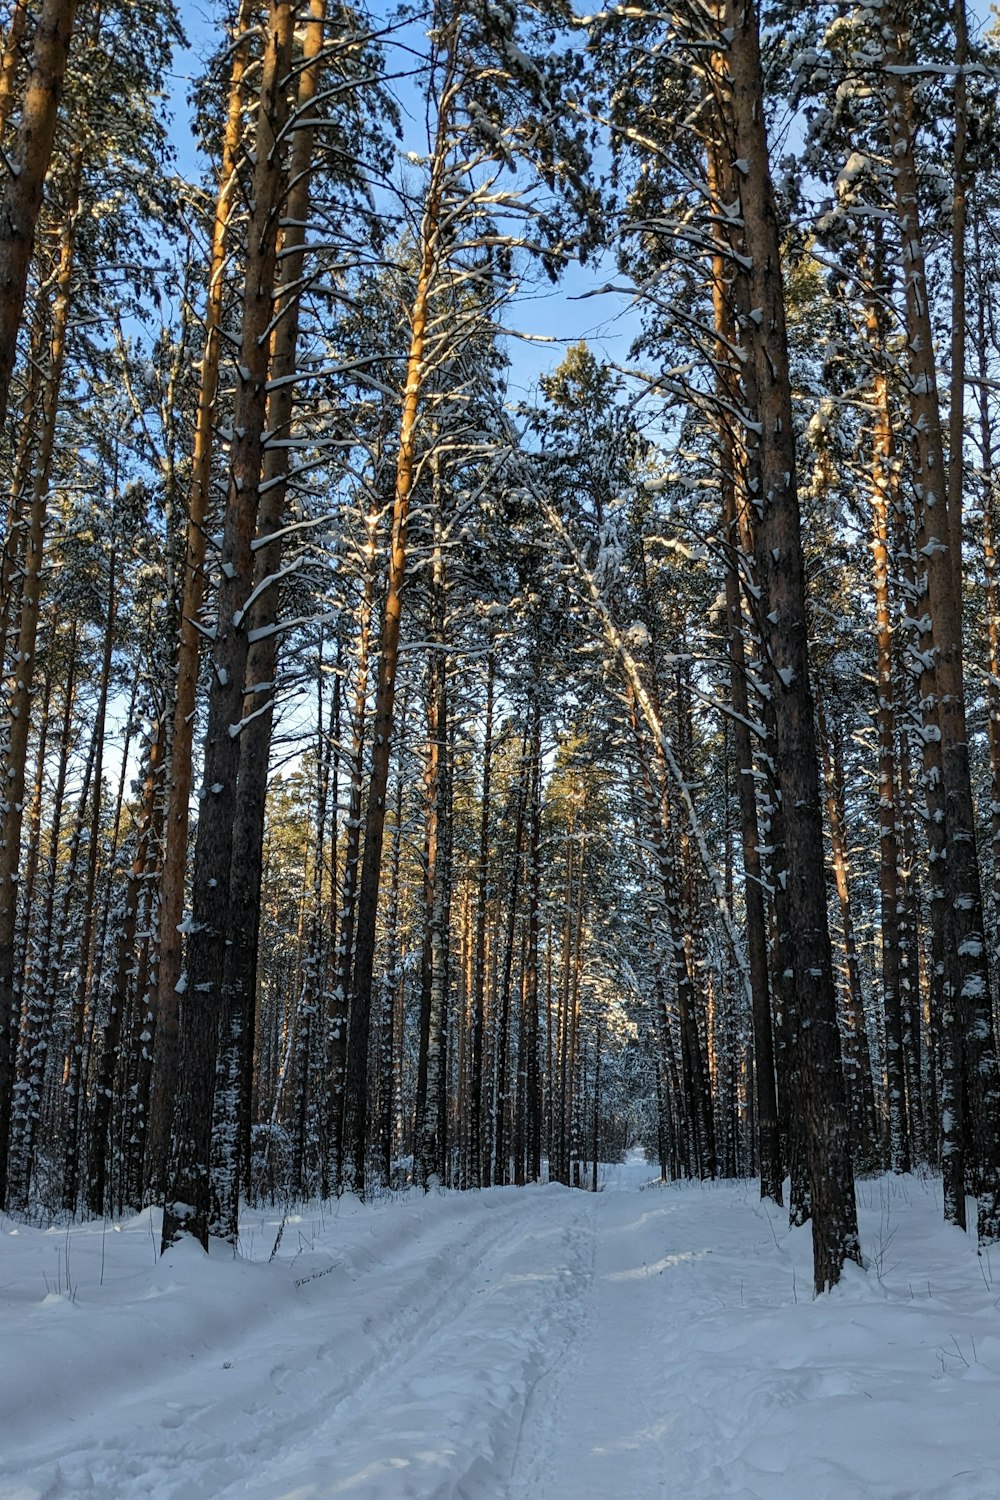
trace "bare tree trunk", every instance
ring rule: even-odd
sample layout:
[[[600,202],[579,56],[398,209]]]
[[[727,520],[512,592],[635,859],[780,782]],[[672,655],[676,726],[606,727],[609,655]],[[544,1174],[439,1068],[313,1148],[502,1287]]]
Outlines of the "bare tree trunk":
[[[326,913],[324,882],[329,797],[328,772],[329,738],[325,733],[323,687],[323,646],[321,634],[317,666],[317,730],[315,806],[315,835],[312,860],[309,929],[302,969],[300,1012],[306,1023],[302,1029],[299,1062],[296,1070],[295,1129],[292,1176],[296,1196],[306,1198],[323,1185],[321,1135],[319,1113],[319,1083],[325,1080],[323,1049],[324,995],[324,929]],[[254,1046],[248,1046],[243,1071],[250,1086],[254,1060]],[[248,1130],[251,1121],[248,1096],[243,1112]],[[244,1158],[245,1170],[249,1171],[249,1140]],[[261,823],[261,847],[257,863],[262,859],[263,819]]]
[[[601,1062],[602,1056],[601,1047],[602,1037],[601,1014],[598,1010],[594,1047],[595,1051],[592,1107],[591,1168],[591,1191],[597,1193],[599,1186],[600,1118],[601,1098]]]
[[[550,1154],[554,1159],[555,1168],[550,1164],[550,1177],[569,1185],[569,1120],[568,1113],[570,1089],[569,1077],[571,981],[574,947],[574,904],[578,879],[575,819],[575,808],[571,807],[569,824],[565,837],[567,853],[566,858],[565,889],[563,897],[564,911],[561,940],[562,953],[559,989],[555,1056],[556,1086],[554,1090],[553,1148]]]
[[[441,817],[439,823],[439,912],[434,923],[438,953],[434,967],[435,987],[432,993],[431,1038],[438,1037],[438,1053],[436,1059],[432,1051],[429,1061],[429,1099],[434,1099],[436,1092],[438,1153],[442,1164],[441,1180],[445,1186],[452,1186],[449,1101],[453,1034],[451,1007],[452,977],[451,933],[453,885],[453,807],[455,724],[450,712],[450,698],[446,676],[442,694],[442,722],[446,729],[441,775]]]
[[[581,877],[577,884],[577,906],[575,920],[575,930],[567,1015],[569,1032],[567,1070],[569,1093],[566,1106],[567,1130],[567,1180],[575,1188],[581,1187],[581,1160],[583,1148],[582,1116],[583,1110],[583,1067],[581,1033],[581,985],[583,965],[583,945],[586,896],[582,874],[585,869],[586,833],[581,836],[580,859]]]
[[[155,783],[151,826],[146,841],[146,860],[138,896],[139,959],[132,988],[130,1047],[131,1065],[128,1106],[131,1122],[128,1141],[128,1159],[122,1187],[123,1201],[140,1205],[147,1200],[149,1154],[147,1150],[155,1043],[158,945],[156,938],[166,801],[164,785],[170,727],[169,696],[166,691],[156,707],[148,751],[150,773]],[[116,971],[115,983],[122,994],[123,976]],[[115,957],[120,965],[124,957],[119,943]]]
[[[899,796],[899,848],[898,877],[901,947],[904,957],[904,971],[902,981],[904,1028],[904,1040],[908,1030],[914,1043],[917,1078],[914,1099],[918,1114],[911,1107],[911,1120],[921,1119],[927,1157],[936,1147],[936,1134],[939,1118],[936,1018],[930,1015],[930,985],[926,971],[925,950],[922,940],[923,906],[920,886],[917,878],[918,846],[913,790],[914,781],[909,734],[901,733],[898,740]],[[904,714],[902,699],[894,695],[896,721],[901,724]],[[901,692],[904,685],[897,677],[897,687]]]
[[[703,935],[700,905],[695,885],[693,852],[688,821],[682,810],[676,826],[678,916],[687,980],[683,988],[688,1015],[687,1024],[688,1045],[692,1055],[692,1073],[697,1099],[703,1177],[716,1177],[718,1166],[713,1099],[715,1080],[711,1064],[710,1017],[713,998],[710,985],[706,991],[706,1004],[698,1005],[696,978]],[[678,764],[685,784],[694,783],[693,736],[689,682],[684,657],[683,621],[677,620],[676,631],[681,660],[675,668],[676,743]],[[667,778],[662,750],[659,746],[662,817],[665,845],[669,842],[670,809],[666,794]]]
[[[663,973],[654,947],[651,955],[653,963],[653,980],[662,1062],[665,1079],[664,1084],[667,1097],[667,1110],[671,1125],[672,1147],[671,1172],[673,1177],[684,1176],[690,1178],[694,1175],[691,1148],[691,1132],[686,1119],[684,1098]]]

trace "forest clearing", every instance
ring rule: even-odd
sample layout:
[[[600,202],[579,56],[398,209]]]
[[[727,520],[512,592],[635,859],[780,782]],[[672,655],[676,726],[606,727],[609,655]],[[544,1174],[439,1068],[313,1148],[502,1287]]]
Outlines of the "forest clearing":
[[[641,1500],[995,1500],[1000,1460],[1000,1296],[966,1236],[941,1222],[940,1183],[913,1178],[874,1178],[859,1185],[860,1234],[869,1270],[852,1269],[832,1296],[813,1298],[809,1237],[745,1183],[660,1185],[638,1152],[623,1166],[602,1168],[602,1193],[586,1195],[558,1185],[306,1206],[289,1217],[272,1261],[281,1214],[258,1209],[243,1216],[239,1260],[220,1244],[208,1262],[190,1246],[159,1257],[152,1216],[45,1232],[2,1225],[4,1354],[0,1391],[7,1432],[0,1458],[2,1500],[78,1495],[243,1500]]]

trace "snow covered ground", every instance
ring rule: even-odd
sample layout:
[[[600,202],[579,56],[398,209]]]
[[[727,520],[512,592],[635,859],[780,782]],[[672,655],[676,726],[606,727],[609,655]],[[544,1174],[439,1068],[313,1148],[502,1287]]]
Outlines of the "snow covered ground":
[[[751,1185],[649,1186],[649,1167],[635,1159],[607,1173],[606,1192],[596,1195],[550,1186],[319,1209],[290,1218],[271,1262],[280,1214],[247,1213],[242,1259],[185,1248],[159,1261],[155,1216],[43,1232],[0,1220],[0,1498],[10,1500],[86,1495],[194,1500],[218,1496],[273,1500],[432,1500],[997,1500],[1000,1495],[1000,1254],[980,1261],[969,1238],[940,1224],[939,1184],[910,1178],[861,1183],[862,1236],[870,1273],[851,1269],[834,1295],[812,1300],[808,1231],[788,1232],[783,1214],[762,1208]]]

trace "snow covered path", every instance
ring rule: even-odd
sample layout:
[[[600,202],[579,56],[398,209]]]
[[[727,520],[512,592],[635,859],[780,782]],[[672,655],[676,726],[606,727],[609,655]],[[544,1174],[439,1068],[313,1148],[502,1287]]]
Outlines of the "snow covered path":
[[[849,1266],[842,1287],[817,1303],[812,1297],[809,1231],[789,1233],[784,1215],[730,1184],[601,1196],[594,1204],[595,1259],[579,1333],[559,1367],[532,1390],[506,1500],[611,1500],[615,1496],[708,1500],[996,1500],[1000,1495],[1000,1311],[967,1238],[940,1225],[936,1185],[886,1180],[861,1186],[863,1239],[870,1263],[868,1276]]]
[[[692,1433],[688,1399],[664,1401],[679,1332],[699,1317],[703,1301],[682,1271],[710,1253],[710,1246],[680,1243],[671,1232],[675,1206],[667,1194],[650,1194],[643,1198],[613,1194],[595,1201],[588,1226],[594,1255],[576,1334],[564,1357],[532,1388],[508,1494],[510,1500],[604,1500],[621,1492],[620,1483],[626,1475],[630,1494],[646,1496],[688,1495],[699,1478],[712,1477],[710,1459],[719,1449],[718,1434],[707,1410]],[[706,1444],[694,1468],[681,1461],[694,1436]]]
[[[243,1222],[245,1259],[185,1249],[158,1261],[151,1217],[44,1232],[0,1222],[0,1500],[151,1496],[161,1500],[326,1500],[757,1500],[998,1500],[1000,1488],[1000,1292],[967,1238],[940,1225],[937,1183],[886,1179],[861,1185],[863,1242],[872,1264],[868,1276],[852,1269],[834,1295],[812,1301],[807,1231],[788,1232],[781,1212],[762,1209],[749,1185],[646,1187],[649,1169],[636,1160],[612,1172],[598,1196],[554,1187],[422,1198],[301,1215],[287,1224],[272,1263],[279,1218],[257,1212]]]

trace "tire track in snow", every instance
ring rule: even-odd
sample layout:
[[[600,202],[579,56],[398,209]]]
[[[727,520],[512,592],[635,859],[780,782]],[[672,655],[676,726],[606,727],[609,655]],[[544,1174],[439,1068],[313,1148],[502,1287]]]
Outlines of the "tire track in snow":
[[[528,1388],[510,1458],[505,1495],[511,1500],[518,1473],[526,1469],[537,1471],[542,1450],[526,1443],[525,1434],[538,1419],[536,1414],[543,1401],[551,1412],[560,1402],[567,1369],[590,1315],[597,1253],[597,1233],[592,1202],[587,1215],[587,1246],[586,1265],[581,1271],[572,1312],[564,1323],[564,1338],[535,1377]],[[539,1475],[535,1471],[533,1483],[526,1487],[537,1489]]]
[[[684,1272],[694,1256],[672,1243],[671,1209],[676,1199],[652,1192],[648,1195],[606,1194],[593,1201],[594,1262],[590,1292],[577,1334],[546,1395],[529,1409],[504,1500],[606,1500],[618,1496],[680,1500],[686,1492],[679,1473],[687,1445],[682,1430],[679,1404],[663,1400],[668,1368],[679,1336],[699,1310],[697,1297],[691,1304],[674,1297],[672,1278],[680,1274],[685,1289],[690,1285]]]
[[[510,1466],[529,1391],[572,1336],[590,1255],[587,1203],[570,1203],[550,1191],[521,1194],[501,1233],[475,1264],[442,1286],[443,1304],[434,1319],[418,1322],[327,1421],[310,1431],[306,1445],[298,1434],[291,1450],[249,1484],[225,1491],[226,1496],[268,1500],[277,1494],[349,1494],[359,1500],[381,1500],[412,1495],[434,1500],[465,1500],[499,1493]]]
[[[535,1205],[512,1192],[419,1201],[402,1209],[387,1249],[380,1237],[388,1226],[371,1222],[372,1246],[347,1239],[344,1263],[330,1274],[295,1289],[291,1265],[240,1267],[266,1279],[271,1297],[263,1321],[246,1307],[242,1337],[215,1341],[171,1361],[167,1373],[140,1389],[109,1390],[98,1422],[86,1425],[70,1443],[33,1445],[20,1455],[8,1448],[0,1473],[15,1475],[23,1498],[74,1494],[155,1495],[158,1500],[203,1500],[229,1492],[240,1495],[262,1466],[280,1461],[287,1451],[364,1407],[425,1342],[436,1339],[481,1289],[485,1273],[523,1233]],[[285,1272],[285,1292],[275,1297],[275,1278]],[[170,1274],[161,1261],[156,1269],[160,1278]],[[316,1324],[305,1338],[302,1325]],[[133,1459],[123,1448],[143,1454]]]
[[[758,1203],[753,1184],[679,1184],[662,1192],[586,1194],[556,1187],[419,1198],[377,1209],[346,1205],[336,1222],[319,1225],[305,1256],[273,1264],[188,1253],[149,1263],[155,1233],[148,1213],[123,1224],[44,1232],[3,1225],[5,1357],[0,1362],[0,1500],[62,1500],[75,1495],[168,1500],[672,1500],[995,1500],[1000,1462],[1000,1312],[974,1243],[943,1224],[933,1181],[886,1179],[861,1185],[862,1243],[877,1248],[894,1235],[894,1262],[877,1275],[848,1268],[837,1293],[812,1301],[808,1229],[787,1230],[780,1211]],[[54,1254],[72,1281],[71,1293],[40,1292]],[[621,1171],[621,1187],[643,1188],[638,1170]]]

